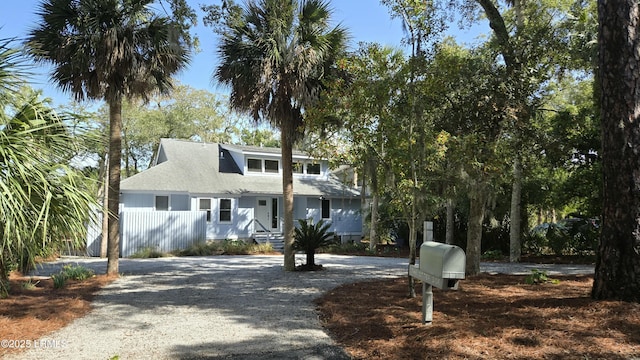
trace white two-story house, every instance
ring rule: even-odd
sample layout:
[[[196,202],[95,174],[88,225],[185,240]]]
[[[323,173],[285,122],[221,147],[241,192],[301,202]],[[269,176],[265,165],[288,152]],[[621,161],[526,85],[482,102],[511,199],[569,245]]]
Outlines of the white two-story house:
[[[127,227],[127,215],[136,212],[169,212],[195,212],[206,221],[205,239],[210,240],[235,239],[249,240],[262,239],[267,233],[271,236],[281,234],[283,226],[282,169],[280,148],[271,148],[205,143],[171,139],[162,139],[157,154],[150,168],[121,182],[121,227]],[[294,184],[294,219],[311,219],[315,222],[321,219],[331,223],[331,230],[343,240],[359,240],[362,233],[362,224],[360,191],[351,184],[343,182],[330,171],[327,160],[312,159],[304,153],[293,151]],[[168,224],[141,224],[120,238],[126,243],[128,237],[145,237],[156,228],[170,225],[171,220],[162,220]]]

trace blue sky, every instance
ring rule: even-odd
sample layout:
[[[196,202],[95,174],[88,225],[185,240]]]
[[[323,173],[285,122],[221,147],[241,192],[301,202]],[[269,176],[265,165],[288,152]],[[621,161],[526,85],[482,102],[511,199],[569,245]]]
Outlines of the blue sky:
[[[349,30],[352,38],[351,48],[355,48],[359,42],[376,42],[385,45],[400,47],[403,34],[401,22],[397,19],[391,19],[388,9],[377,0],[332,0],[331,4],[334,9],[334,19]],[[211,76],[216,62],[215,47],[215,37],[210,28],[204,27],[199,19],[199,24],[193,31],[200,39],[202,51],[194,56],[188,68],[178,75],[178,79],[182,83],[198,89],[204,89],[215,93],[224,91],[211,82]],[[30,29],[34,27],[37,18],[35,13],[41,0],[0,0],[0,39],[18,37],[24,37]],[[55,105],[62,105],[70,102],[70,96],[59,91],[53,85],[48,82],[48,68],[35,68],[32,83],[33,88],[42,88],[45,96],[53,98]],[[470,42],[482,34],[487,32],[486,26],[479,26],[466,31],[460,31],[456,29],[457,24],[452,24],[452,33],[462,41]],[[215,0],[188,0],[191,6],[199,10],[199,3],[213,3]]]

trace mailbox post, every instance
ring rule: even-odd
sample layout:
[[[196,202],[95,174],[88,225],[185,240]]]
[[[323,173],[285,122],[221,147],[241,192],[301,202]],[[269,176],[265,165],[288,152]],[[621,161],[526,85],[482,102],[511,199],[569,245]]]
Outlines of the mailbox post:
[[[410,276],[423,282],[422,290],[423,302],[422,306],[423,318],[423,324],[432,323],[433,303],[433,294],[432,290],[433,286],[446,290],[457,290],[459,280],[465,278],[465,273],[466,257],[464,251],[460,248],[454,245],[445,244],[432,241],[426,241],[421,245],[420,252],[419,266],[415,265],[409,265],[408,271]]]

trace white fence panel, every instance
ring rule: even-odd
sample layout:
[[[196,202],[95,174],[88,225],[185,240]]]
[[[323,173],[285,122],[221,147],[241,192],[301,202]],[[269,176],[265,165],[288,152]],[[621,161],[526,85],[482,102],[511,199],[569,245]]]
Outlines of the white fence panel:
[[[120,253],[122,257],[127,257],[144,248],[152,248],[164,252],[187,248],[195,243],[206,239],[206,212],[194,211],[153,211],[151,212],[122,212],[120,216],[121,238]]]
[[[194,211],[133,211],[120,213],[120,257],[127,257],[144,248],[151,248],[164,252],[187,248],[195,243],[206,239],[206,212]],[[101,226],[101,215],[96,222],[89,225],[87,237],[87,253],[91,256],[100,256]]]

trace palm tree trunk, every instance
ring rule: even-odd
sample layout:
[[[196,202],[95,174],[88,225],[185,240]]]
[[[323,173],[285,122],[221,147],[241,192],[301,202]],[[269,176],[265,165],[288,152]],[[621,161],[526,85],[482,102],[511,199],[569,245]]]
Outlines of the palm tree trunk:
[[[118,275],[119,246],[119,206],[120,178],[122,123],[121,119],[122,102],[120,98],[109,102],[110,130],[109,161],[109,172],[108,207],[109,212],[108,223],[108,252],[107,275]]]
[[[292,161],[292,150],[293,142],[287,129],[282,128],[281,131],[282,154],[283,180],[283,195],[284,217],[284,267],[285,271],[295,271],[295,255],[293,251],[294,233],[293,208],[293,184]]]
[[[315,265],[315,251],[313,250],[306,252],[306,264],[309,269],[314,269]]]
[[[100,258],[107,258],[108,240],[108,213],[109,215],[108,206],[108,191],[109,187],[108,176],[108,156],[109,155],[105,154],[105,158],[106,158],[102,167],[100,178],[102,183],[100,189],[99,193],[99,197],[103,200],[102,207],[102,229],[101,233],[102,235],[100,247]]]

